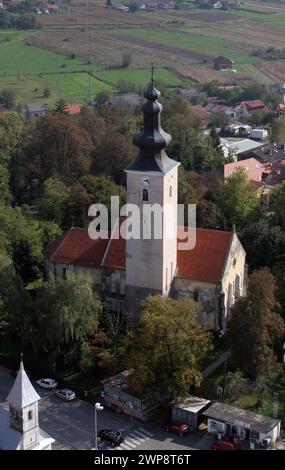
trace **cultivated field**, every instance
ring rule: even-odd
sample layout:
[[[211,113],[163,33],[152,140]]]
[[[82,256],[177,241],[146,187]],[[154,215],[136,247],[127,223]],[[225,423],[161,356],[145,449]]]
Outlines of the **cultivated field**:
[[[285,6],[268,2],[248,1],[238,10],[219,11],[196,9],[193,4],[191,10],[160,10],[153,12],[124,13],[105,8],[105,1],[72,0],[64,14],[41,15],[38,19],[41,29],[28,32],[0,32],[0,89],[6,86],[15,88],[18,92],[18,99],[20,103],[43,101],[42,91],[47,85],[51,90],[51,95],[46,101],[53,103],[60,95],[73,102],[85,102],[91,89],[94,97],[98,91],[108,89],[117,90],[118,81],[123,81],[142,86],[148,81],[150,64],[154,63],[156,67],[156,77],[164,82],[168,86],[188,86],[192,80],[202,82],[217,80],[224,84],[255,81],[267,84],[284,81],[285,71],[285,60],[267,61],[252,54],[257,49],[265,51],[268,47],[285,48]],[[234,71],[218,71],[213,68],[213,58],[221,54],[234,61]],[[131,55],[131,64],[126,68],[120,68],[125,53]]]

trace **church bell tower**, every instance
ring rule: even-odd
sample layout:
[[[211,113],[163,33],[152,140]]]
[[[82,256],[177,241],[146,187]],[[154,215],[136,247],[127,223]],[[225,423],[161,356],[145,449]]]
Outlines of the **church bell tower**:
[[[128,326],[133,328],[137,325],[142,301],[149,295],[169,295],[177,263],[177,175],[179,163],[169,158],[164,150],[171,141],[171,136],[164,131],[161,126],[161,114],[163,107],[158,101],[161,94],[155,87],[152,79],[151,83],[144,93],[146,101],[142,108],[144,119],[144,123],[142,131],[134,137],[133,143],[140,149],[137,158],[127,169],[127,204],[134,204],[139,208],[140,216],[140,237],[126,239],[126,301],[128,317]],[[156,228],[160,225],[161,231],[159,236],[152,225],[150,236],[146,237],[143,231],[143,225],[146,219],[145,205],[148,205],[147,211],[153,210],[152,220]],[[161,217],[158,213],[161,209]]]

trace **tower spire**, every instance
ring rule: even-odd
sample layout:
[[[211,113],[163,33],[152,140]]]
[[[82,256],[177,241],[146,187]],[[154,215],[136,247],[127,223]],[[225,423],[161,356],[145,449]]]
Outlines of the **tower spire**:
[[[171,136],[162,129],[161,124],[161,113],[164,107],[157,101],[161,95],[160,91],[155,88],[154,83],[154,67],[152,63],[151,72],[151,81],[144,93],[144,96],[147,100],[142,107],[144,122],[143,129],[134,137],[133,142],[139,149],[139,153],[137,159],[126,169],[129,171],[155,171],[165,173],[172,169],[177,163],[168,157],[164,149],[171,143]]]

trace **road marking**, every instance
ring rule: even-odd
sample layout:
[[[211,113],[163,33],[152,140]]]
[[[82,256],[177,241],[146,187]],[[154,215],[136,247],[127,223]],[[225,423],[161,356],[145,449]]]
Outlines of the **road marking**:
[[[134,431],[137,435],[145,439],[148,438],[150,437],[148,436],[144,433],[141,432],[137,430],[135,431]]]
[[[130,433],[130,437],[135,440],[139,442],[140,443],[144,442],[148,439],[145,435],[144,438],[139,437],[135,431],[132,433]]]
[[[151,433],[150,432],[142,428],[138,428],[138,430],[146,434],[147,436],[152,437],[155,435]]]
[[[130,447],[124,442],[125,443],[121,443],[119,447],[116,449],[123,450],[132,450],[132,448]]]
[[[129,439],[125,439],[124,444],[129,446],[133,448],[136,448],[137,446],[137,444],[132,443]]]

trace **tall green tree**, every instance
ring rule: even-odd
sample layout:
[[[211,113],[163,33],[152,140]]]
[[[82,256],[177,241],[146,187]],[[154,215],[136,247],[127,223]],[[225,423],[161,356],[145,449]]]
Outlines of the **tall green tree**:
[[[30,180],[37,179],[41,185],[49,178],[68,178],[72,181],[76,180],[81,176],[88,173],[90,166],[90,141],[87,134],[78,124],[67,117],[58,113],[47,115],[35,122],[31,123],[26,135],[25,151],[27,172]]]
[[[153,295],[145,300],[137,331],[129,333],[127,340],[126,362],[129,367],[134,369],[131,379],[131,385],[134,390],[150,402],[157,399],[168,401],[187,394],[191,385],[200,384],[201,378],[199,363],[209,347],[209,338],[208,334],[197,321],[198,308],[197,303],[189,299],[177,300]]]
[[[285,262],[285,234],[279,226],[274,226],[267,220],[262,219],[252,223],[246,224],[239,234],[240,239],[246,252],[247,258],[247,263],[251,271],[252,270],[265,266],[272,268],[277,264],[283,261]]]
[[[35,349],[44,351],[49,354],[51,368],[54,368],[57,357],[61,350],[68,345],[75,343],[82,343],[97,330],[98,324],[98,319],[102,309],[101,303],[94,295],[91,280],[84,276],[78,276],[68,275],[66,279],[53,279],[44,283],[36,290],[34,308],[36,333],[33,339],[33,345]]]
[[[284,181],[274,189],[271,194],[270,199],[270,208],[272,212],[272,219],[273,223],[280,226],[285,233],[285,181]]]
[[[265,269],[261,269],[253,272],[249,279],[248,288],[246,297],[240,299],[232,308],[230,320],[228,324],[228,331],[232,354],[232,359],[235,365],[248,377],[255,379],[261,376],[269,375],[274,369],[276,361],[274,349],[274,344],[284,333],[284,323],[281,317],[276,311],[276,300],[275,296],[276,286],[275,279],[269,270]]]
[[[221,211],[224,221],[224,227],[231,230],[234,224],[239,229],[245,226],[248,219],[259,206],[259,202],[254,188],[248,180],[246,173],[243,169],[239,168],[221,185],[217,195],[216,202]]]
[[[4,241],[8,254],[12,258],[14,267],[16,272],[26,284],[27,283],[36,279],[41,275],[41,266],[43,261],[42,248],[42,234],[38,222],[34,221],[31,216],[22,209],[18,207],[8,207],[0,203],[0,235]]]
[[[271,140],[274,142],[284,142],[285,140],[285,119],[282,117],[279,118],[273,121],[272,128],[272,133]]]

